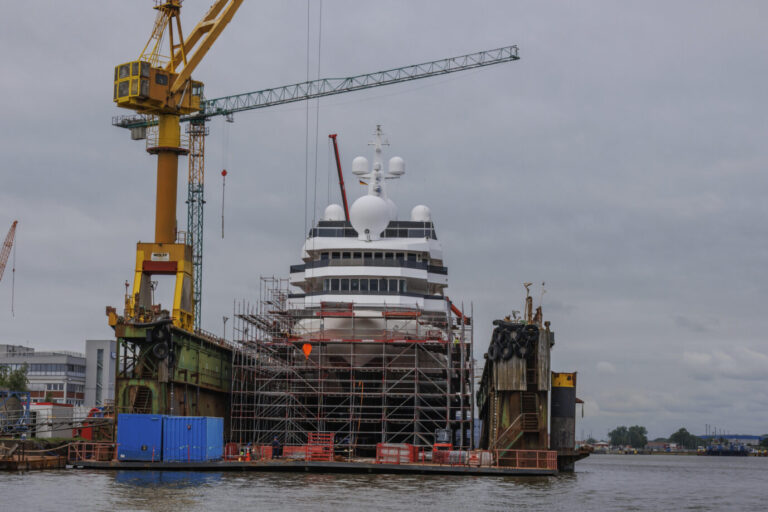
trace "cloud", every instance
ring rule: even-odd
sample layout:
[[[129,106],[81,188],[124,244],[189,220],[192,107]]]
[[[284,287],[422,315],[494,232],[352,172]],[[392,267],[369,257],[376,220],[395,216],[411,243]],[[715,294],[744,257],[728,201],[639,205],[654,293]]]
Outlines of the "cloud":
[[[768,382],[768,355],[742,346],[734,346],[730,351],[716,350],[709,352],[683,352],[683,361],[691,376],[698,380],[709,380],[730,379],[740,381],[761,381]]]
[[[612,363],[605,361],[599,361],[596,365],[597,372],[603,374],[612,375],[616,373],[616,367]]]
[[[675,324],[680,327],[696,333],[702,333],[709,332],[716,326],[720,324],[716,319],[705,321],[697,321],[682,315],[677,315],[674,319]]]

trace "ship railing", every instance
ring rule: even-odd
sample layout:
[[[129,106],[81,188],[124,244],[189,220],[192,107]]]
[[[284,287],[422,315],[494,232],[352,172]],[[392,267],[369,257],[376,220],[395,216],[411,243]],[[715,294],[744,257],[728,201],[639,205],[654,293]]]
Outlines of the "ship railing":
[[[557,452],[546,450],[494,450],[496,467],[501,467],[515,469],[532,469],[557,470]]]
[[[68,445],[68,451],[67,460],[71,463],[87,461],[109,461],[117,459],[117,444],[105,442],[76,442]]]

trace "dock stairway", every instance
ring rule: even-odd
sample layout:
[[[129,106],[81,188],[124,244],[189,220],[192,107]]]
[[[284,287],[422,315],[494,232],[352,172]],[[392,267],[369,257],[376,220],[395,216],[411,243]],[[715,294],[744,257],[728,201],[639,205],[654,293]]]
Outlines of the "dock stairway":
[[[140,414],[147,414],[152,412],[152,393],[148,386],[137,386],[136,393],[132,406],[133,412]]]
[[[521,429],[525,432],[535,432],[539,430],[538,409],[538,394],[527,392],[522,394],[521,401],[522,422]]]

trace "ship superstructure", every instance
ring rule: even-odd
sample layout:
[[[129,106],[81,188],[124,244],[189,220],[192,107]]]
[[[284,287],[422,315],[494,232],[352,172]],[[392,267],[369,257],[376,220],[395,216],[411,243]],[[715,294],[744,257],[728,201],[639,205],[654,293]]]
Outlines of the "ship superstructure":
[[[371,165],[364,156],[353,159],[353,173],[368,186],[368,192],[352,204],[348,221],[341,205],[328,205],[321,220],[310,231],[302,249],[302,262],[290,267],[290,280],[264,279],[259,305],[238,304],[234,336],[245,348],[236,352],[233,371],[232,440],[267,444],[276,436],[285,444],[306,444],[309,433],[332,433],[337,442],[362,455],[373,452],[377,443],[406,443],[423,447],[442,441],[464,449],[472,446],[472,342],[470,317],[446,297],[447,271],[429,207],[420,204],[411,209],[409,220],[398,220],[396,203],[387,195],[387,181],[401,177],[405,171],[403,158],[391,157],[384,172],[383,150],[387,143],[379,126],[373,140],[374,155]]]

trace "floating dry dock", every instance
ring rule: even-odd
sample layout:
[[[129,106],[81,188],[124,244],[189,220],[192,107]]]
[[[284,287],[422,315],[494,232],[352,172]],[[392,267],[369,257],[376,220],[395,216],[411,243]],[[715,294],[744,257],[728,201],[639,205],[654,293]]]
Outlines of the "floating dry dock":
[[[554,468],[525,468],[456,466],[424,463],[402,464],[384,464],[371,461],[335,462],[298,461],[254,461],[250,462],[224,461],[190,463],[182,462],[130,462],[108,461],[82,461],[72,462],[73,467],[79,469],[129,470],[182,471],[241,471],[286,472],[400,474],[461,475],[494,476],[551,476],[557,474],[556,464]]]

